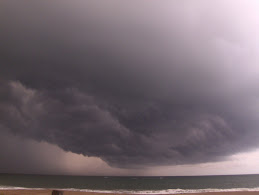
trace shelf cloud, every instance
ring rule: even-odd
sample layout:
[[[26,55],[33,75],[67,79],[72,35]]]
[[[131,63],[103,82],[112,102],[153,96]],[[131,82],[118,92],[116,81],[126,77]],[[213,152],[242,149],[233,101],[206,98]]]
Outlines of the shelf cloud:
[[[6,0],[0,2],[1,12],[0,22],[1,28],[0,37],[1,47],[0,68],[0,134],[10,133],[27,138],[54,144],[67,151],[88,156],[99,157],[113,167],[134,168],[157,165],[177,165],[221,161],[236,153],[253,150],[259,146],[259,91],[258,87],[259,79],[258,54],[259,8],[256,1],[225,1],[209,2],[204,0],[192,1],[98,1],[21,1],[17,2]]]

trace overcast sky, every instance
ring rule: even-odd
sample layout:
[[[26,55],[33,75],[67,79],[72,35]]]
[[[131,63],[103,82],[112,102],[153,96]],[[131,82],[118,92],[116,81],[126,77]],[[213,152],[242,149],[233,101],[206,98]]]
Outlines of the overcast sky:
[[[0,53],[0,157],[0,172],[40,173],[51,174],[120,175],[179,175],[259,173],[257,166],[259,162],[259,56],[259,8],[257,0],[225,0],[211,1],[203,0],[147,1],[91,0],[87,1],[49,0],[40,1],[28,0],[2,0],[0,4]]]

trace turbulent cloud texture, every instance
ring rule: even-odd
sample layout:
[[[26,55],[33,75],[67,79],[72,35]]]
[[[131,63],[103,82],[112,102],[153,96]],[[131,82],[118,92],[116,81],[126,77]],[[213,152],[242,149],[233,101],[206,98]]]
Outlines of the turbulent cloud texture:
[[[111,165],[119,167],[142,167],[148,165],[169,165],[219,161],[232,154],[253,149],[259,146],[259,114],[258,110],[259,96],[258,89],[259,77],[258,56],[259,6],[256,1],[240,1],[224,0],[209,2],[204,0],[158,1],[80,1],[4,1],[0,3],[1,46],[0,99],[0,133],[8,132],[28,138],[55,144],[67,151],[80,154],[99,157]]]

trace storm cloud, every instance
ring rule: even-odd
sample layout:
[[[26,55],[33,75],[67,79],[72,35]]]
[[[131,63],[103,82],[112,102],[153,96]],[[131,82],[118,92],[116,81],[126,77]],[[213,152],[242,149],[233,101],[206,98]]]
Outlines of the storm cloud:
[[[7,0],[0,3],[1,46],[0,99],[0,133],[10,133],[20,136],[57,145],[64,150],[83,155],[99,157],[110,165],[118,167],[141,167],[153,165],[165,165],[190,164],[223,160],[234,153],[256,149],[259,145],[259,114],[258,110],[259,96],[258,89],[259,77],[258,56],[259,6],[256,1],[234,1],[230,0],[213,2],[203,1],[104,1],[13,1]]]

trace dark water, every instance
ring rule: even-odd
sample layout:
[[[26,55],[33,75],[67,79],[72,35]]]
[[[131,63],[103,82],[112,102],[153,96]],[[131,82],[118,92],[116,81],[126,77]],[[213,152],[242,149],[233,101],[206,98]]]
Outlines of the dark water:
[[[99,191],[124,191],[149,193],[162,191],[170,193],[177,192],[185,192],[214,191],[240,190],[240,188],[244,188],[246,190],[254,190],[259,191],[259,175],[246,175],[224,176],[198,176],[166,177],[118,177],[72,176],[58,176],[36,175],[10,174],[0,174],[0,188],[22,187],[29,188],[40,188],[81,189]]]

